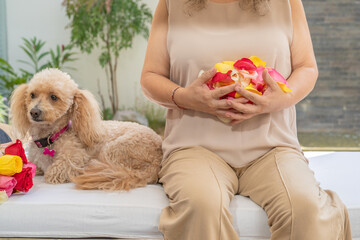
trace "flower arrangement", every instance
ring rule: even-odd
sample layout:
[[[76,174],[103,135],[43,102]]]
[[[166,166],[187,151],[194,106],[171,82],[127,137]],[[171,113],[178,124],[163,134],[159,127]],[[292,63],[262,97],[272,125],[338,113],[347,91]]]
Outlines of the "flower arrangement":
[[[32,188],[33,184],[33,178],[35,175],[36,166],[32,163],[27,160],[21,141],[17,140],[15,143],[5,144],[1,145],[0,160],[0,203],[7,201],[8,197],[12,194],[16,192],[28,192]]]
[[[236,83],[238,83],[247,90],[257,94],[262,95],[266,89],[266,85],[264,80],[262,76],[263,71],[266,69],[271,77],[277,82],[281,89],[285,92],[289,92],[291,91],[285,78],[273,68],[266,67],[266,62],[261,60],[258,56],[253,56],[249,58],[243,58],[235,62],[233,61],[223,61],[220,63],[215,64],[217,72],[211,80],[207,82],[207,86],[211,89],[218,88]],[[235,91],[227,94],[220,98],[230,99],[237,98],[241,97],[241,95]]]

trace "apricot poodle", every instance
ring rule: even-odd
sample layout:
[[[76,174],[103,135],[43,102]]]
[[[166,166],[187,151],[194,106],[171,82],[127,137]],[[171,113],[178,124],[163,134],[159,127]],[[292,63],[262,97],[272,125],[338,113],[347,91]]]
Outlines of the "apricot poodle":
[[[55,184],[73,181],[79,189],[127,190],[132,188],[144,186],[148,183],[153,183],[157,182],[162,155],[161,144],[161,137],[151,129],[136,123],[113,121],[102,121],[98,105],[92,94],[86,90],[80,90],[75,82],[71,79],[69,75],[57,69],[46,69],[34,75],[29,83],[18,86],[11,97],[11,106],[12,124],[24,137],[28,132],[32,139],[28,146],[28,157],[44,174],[45,182]]]

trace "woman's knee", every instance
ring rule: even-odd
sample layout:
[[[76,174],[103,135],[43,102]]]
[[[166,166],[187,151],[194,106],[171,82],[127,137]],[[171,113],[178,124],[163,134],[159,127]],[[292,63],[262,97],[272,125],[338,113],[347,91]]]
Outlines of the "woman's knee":
[[[296,232],[297,227],[300,227],[305,230],[311,228],[316,225],[319,219],[320,209],[319,200],[318,198],[301,193],[298,193],[290,196],[280,204],[275,204],[277,205],[273,212],[273,214],[269,215],[269,224],[273,233],[274,237],[283,234],[287,235]]]
[[[321,204],[322,206],[320,195],[318,195],[318,196],[301,192],[299,193],[293,194],[291,197],[291,202],[293,214],[296,218],[305,219],[309,222],[312,220],[316,220],[317,216],[318,217],[321,210]]]
[[[224,208],[228,208],[230,201],[228,196],[223,196],[221,189],[217,185],[204,187],[197,184],[191,183],[193,184],[186,184],[181,190],[181,201],[186,207],[188,212],[192,214],[208,215],[211,213],[215,213],[217,216],[220,210]]]

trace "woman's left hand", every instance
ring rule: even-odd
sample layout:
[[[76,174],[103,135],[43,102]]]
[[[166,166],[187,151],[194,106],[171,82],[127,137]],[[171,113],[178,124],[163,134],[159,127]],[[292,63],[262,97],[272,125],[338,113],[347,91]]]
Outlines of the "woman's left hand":
[[[263,78],[267,86],[267,88],[263,95],[259,95],[246,90],[239,85],[234,89],[245,98],[253,103],[246,103],[242,100],[236,99],[228,100],[227,103],[233,110],[224,113],[225,117],[231,119],[231,125],[235,125],[243,121],[263,113],[267,113],[279,111],[289,106],[290,99],[291,93],[285,93],[280,87],[277,83],[269,74],[266,69],[263,72]]]

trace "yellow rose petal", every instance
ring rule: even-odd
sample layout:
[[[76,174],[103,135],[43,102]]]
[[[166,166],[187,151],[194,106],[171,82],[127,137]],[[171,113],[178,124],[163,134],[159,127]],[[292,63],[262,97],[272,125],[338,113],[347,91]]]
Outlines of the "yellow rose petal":
[[[23,163],[21,157],[12,155],[5,155],[0,157],[0,175],[11,176],[22,171]]]
[[[239,98],[243,96],[237,92],[235,94],[235,98]]]
[[[233,67],[233,66],[235,62],[233,61],[223,61],[221,62],[227,65],[229,65]]]
[[[218,72],[224,73],[224,74],[228,72],[228,71],[233,69],[233,66],[231,65],[226,64],[222,63],[218,63],[216,64],[215,65],[215,66]]]
[[[278,82],[277,83],[280,87],[285,93],[289,92],[293,91],[287,87],[284,83]]]
[[[254,89],[255,85],[251,83],[247,86],[248,87],[243,88],[251,92],[255,93],[259,95],[262,95],[261,91],[260,93],[255,87]]]
[[[255,56],[251,56],[249,59],[253,62],[256,67],[263,66],[261,67],[265,67],[266,63],[266,62],[261,60],[259,57]]]

